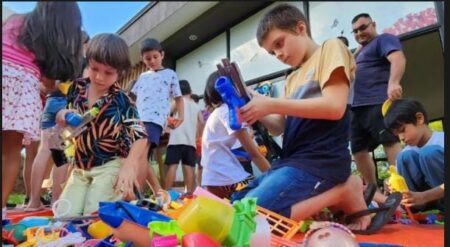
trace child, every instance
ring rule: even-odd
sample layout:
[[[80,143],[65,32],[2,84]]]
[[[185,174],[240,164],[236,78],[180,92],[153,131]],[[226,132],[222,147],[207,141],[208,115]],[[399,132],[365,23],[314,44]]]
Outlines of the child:
[[[40,201],[41,187],[45,174],[48,162],[51,156],[56,166],[52,174],[53,179],[52,194],[52,202],[59,198],[62,190],[61,185],[66,180],[67,164],[67,160],[63,150],[49,149],[49,138],[51,134],[52,127],[56,126],[56,115],[58,112],[66,107],[67,102],[65,94],[58,87],[64,87],[64,83],[57,83],[53,88],[46,96],[47,100],[44,109],[41,120],[41,146],[35,159],[32,166],[31,187],[30,199],[26,208],[25,211],[36,211],[41,210],[43,206]]]
[[[48,2],[37,2],[35,9],[29,13],[11,16],[2,26],[2,174],[2,207],[5,207],[8,197],[14,186],[20,167],[20,151],[22,147],[22,139],[26,142],[39,140],[39,120],[42,110],[42,106],[39,94],[39,87],[40,81],[47,86],[53,86],[55,79],[66,80],[74,77],[80,72],[82,59],[81,48],[81,15],[80,10],[76,2],[66,2],[50,1]]]
[[[258,26],[257,37],[259,45],[279,60],[296,69],[286,78],[285,94],[287,98],[270,98],[255,93],[251,101],[240,109],[242,119],[251,124],[258,120],[274,135],[284,134],[281,158],[273,162],[271,170],[256,179],[241,191],[233,194],[233,200],[240,199],[245,196],[258,198],[257,204],[263,207],[298,221],[314,215],[326,207],[331,207],[342,210],[347,214],[367,209],[363,196],[363,185],[359,178],[350,176],[351,157],[348,148],[348,142],[350,118],[347,103],[350,82],[353,78],[355,62],[346,46],[338,39],[327,40],[320,47],[312,40],[308,22],[302,12],[295,7],[287,4],[280,4],[265,14]],[[355,230],[365,230],[370,222],[370,216],[364,215],[349,227]]]
[[[428,120],[426,111],[421,103],[412,99],[401,99],[393,101],[384,119],[386,127],[399,137],[401,141],[405,142],[408,145],[397,155],[396,162],[397,170],[405,179],[410,191],[403,194],[403,204],[417,210],[424,211],[430,209],[439,209],[444,211],[444,193],[444,132],[433,132],[428,126]]]
[[[202,124],[203,126],[203,117],[199,107],[191,97],[191,88],[187,80],[180,80],[179,83],[184,102],[184,109],[185,117],[183,122],[175,129],[171,131],[168,144],[165,163],[169,166],[165,181],[165,189],[167,190],[171,188],[175,179],[176,172],[180,160],[182,161],[183,167],[183,176],[188,194],[194,192],[195,186],[195,175],[194,170],[196,162],[196,137],[202,133],[197,131]]]
[[[146,38],[141,45],[141,53],[142,59],[149,70],[141,74],[131,90],[132,93],[136,95],[136,105],[141,119],[144,123],[148,136],[148,140],[150,145],[148,153],[148,158],[153,150],[158,146],[162,132],[166,127],[166,122],[169,116],[170,110],[171,100],[175,99],[178,118],[175,122],[174,128],[178,127],[183,122],[184,116],[184,109],[178,79],[176,74],[172,69],[162,67],[162,62],[164,58],[164,52],[160,43],[155,39]],[[147,170],[147,180],[151,183],[154,193],[160,189],[160,184],[151,181],[157,181],[153,169],[149,166]]]
[[[259,169],[263,172],[267,171],[270,167],[269,163],[259,151],[256,144],[250,135],[248,127],[244,127],[239,130],[232,130],[229,125],[229,120],[228,116],[229,112],[228,106],[223,101],[221,97],[215,88],[215,83],[218,77],[218,73],[214,72],[209,77],[205,88],[204,97],[206,105],[214,109],[207,120],[205,126],[202,137],[202,154],[201,163],[203,168],[202,177],[202,186],[206,186],[206,189],[212,193],[222,198],[229,198],[233,192],[248,184],[254,178],[250,173],[246,172],[235,155],[231,150],[242,145],[245,150]]]
[[[87,70],[88,78],[82,78],[74,81],[69,90],[67,98],[68,108],[57,113],[57,123],[65,127],[65,114],[69,111],[75,111],[82,115],[93,107],[100,109],[98,115],[87,125],[87,129],[75,138],[75,149],[74,168],[61,195],[61,199],[67,199],[70,203],[70,208],[65,207],[61,203],[57,210],[60,214],[68,211],[68,216],[88,215],[97,210],[101,201],[112,201],[133,196],[133,186],[136,182],[140,162],[145,153],[147,135],[134,105],[130,103],[130,99],[117,83],[120,78],[130,66],[128,47],[124,40],[115,34],[104,33],[95,36],[89,43],[86,53],[88,64]]]

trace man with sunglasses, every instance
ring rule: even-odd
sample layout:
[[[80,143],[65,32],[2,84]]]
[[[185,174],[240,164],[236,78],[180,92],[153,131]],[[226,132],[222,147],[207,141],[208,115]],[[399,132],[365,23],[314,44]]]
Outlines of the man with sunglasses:
[[[386,153],[389,164],[395,164],[395,159],[401,148],[398,138],[386,130],[383,122],[382,109],[383,102],[387,99],[394,100],[402,97],[402,88],[400,81],[404,73],[406,60],[402,50],[402,46],[398,37],[386,33],[378,34],[376,30],[376,24],[367,13],[361,13],[354,17],[352,21],[352,27],[355,40],[362,46],[357,49],[355,54],[356,66],[355,78],[352,92],[353,98],[352,106],[351,135],[351,148],[356,164],[366,183],[376,183],[375,165],[369,152],[373,151],[378,145],[382,144]],[[379,193],[375,197],[376,202],[383,202],[385,198]]]

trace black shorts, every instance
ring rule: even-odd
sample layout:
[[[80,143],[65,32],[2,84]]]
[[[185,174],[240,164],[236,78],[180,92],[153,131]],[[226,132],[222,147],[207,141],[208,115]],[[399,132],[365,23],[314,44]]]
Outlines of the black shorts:
[[[380,144],[387,145],[399,142],[398,138],[385,128],[384,121],[383,117],[381,112],[382,104],[377,105],[363,106],[352,108],[351,115],[351,129],[350,134],[351,138],[351,146],[352,154],[356,153],[363,150],[373,151]]]
[[[178,165],[180,160],[181,160],[183,165],[187,165],[190,166],[195,167],[196,161],[196,150],[193,146],[185,145],[170,145],[167,147],[165,164],[167,165],[171,165],[175,164]]]
[[[54,162],[57,167],[60,167],[68,163],[68,161],[65,154],[63,150],[54,149],[50,149],[51,152],[51,156]]]

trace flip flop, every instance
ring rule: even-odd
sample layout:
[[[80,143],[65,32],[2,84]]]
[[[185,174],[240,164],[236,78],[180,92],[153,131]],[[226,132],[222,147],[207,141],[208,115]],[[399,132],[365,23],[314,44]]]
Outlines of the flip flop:
[[[369,206],[371,203],[373,199],[377,189],[377,185],[373,183],[369,183],[366,188],[364,192],[364,199],[367,206]]]
[[[402,193],[398,192],[395,192],[389,195],[383,205],[379,207],[360,211],[350,215],[346,216],[344,220],[347,225],[357,218],[374,213],[376,213],[374,217],[371,218],[371,223],[366,230],[352,230],[352,232],[356,234],[369,235],[374,233],[381,229],[382,227],[390,221],[397,208],[400,204],[402,197]]]

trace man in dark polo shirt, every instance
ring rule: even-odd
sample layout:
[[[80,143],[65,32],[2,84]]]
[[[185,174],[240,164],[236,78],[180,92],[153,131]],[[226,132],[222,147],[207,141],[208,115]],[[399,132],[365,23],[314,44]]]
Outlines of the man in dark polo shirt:
[[[402,46],[398,37],[386,33],[377,35],[376,24],[367,13],[362,13],[354,17],[352,21],[352,27],[355,40],[361,45],[355,53],[356,67],[355,78],[353,88],[353,102],[351,102],[352,117],[351,124],[351,150],[358,168],[362,175],[366,183],[376,183],[375,166],[369,152],[373,151],[379,144],[383,145],[389,164],[395,164],[395,159],[401,148],[398,138],[385,129],[381,110],[383,102],[388,98],[392,100],[398,99],[402,97],[402,86],[399,84],[404,73],[406,60],[402,50]],[[376,200],[377,201],[385,201],[382,199]]]

